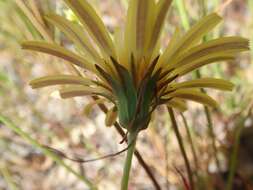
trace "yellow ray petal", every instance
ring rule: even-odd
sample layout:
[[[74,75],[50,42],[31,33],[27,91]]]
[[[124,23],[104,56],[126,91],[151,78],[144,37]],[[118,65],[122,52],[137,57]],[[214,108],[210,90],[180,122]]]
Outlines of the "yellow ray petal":
[[[192,88],[212,88],[221,90],[230,91],[233,89],[234,85],[234,84],[226,80],[221,79],[209,78],[201,78],[199,79],[193,80],[179,83],[175,83],[170,85],[170,88],[175,89]]]
[[[199,59],[198,59],[195,61],[187,63],[180,67],[176,68],[173,72],[176,76],[177,75],[181,76],[186,74],[203,66],[212,63],[222,61],[226,61],[235,59],[235,55],[233,54],[228,54],[218,53],[214,55],[208,55]]]
[[[34,80],[31,81],[30,84],[32,88],[38,88],[50,86],[54,85],[69,84],[74,84],[85,85],[85,86],[95,84],[89,79],[77,76],[71,75],[52,75],[54,76],[49,76],[38,78]]]
[[[66,98],[70,98],[80,96],[90,95],[94,95],[94,93],[98,93],[99,92],[94,89],[95,88],[88,87],[67,87],[69,88],[65,88],[61,90],[60,89],[60,93],[61,97],[65,99]]]
[[[193,61],[202,57],[209,54],[228,53],[240,53],[238,52],[249,50],[249,40],[239,37],[224,37],[213,40],[212,40],[197,46],[181,53],[178,56],[174,61],[174,62],[169,64],[174,65],[181,65],[187,62]]]
[[[158,62],[156,69],[160,68],[160,66],[165,66],[163,65],[167,66],[167,65],[169,66],[170,64],[167,64],[168,57],[170,56],[170,52],[172,52],[177,43],[179,43],[180,38],[182,37],[182,33],[179,27],[178,26],[175,30],[175,31],[172,36],[170,41],[166,48],[162,54]]]
[[[167,102],[166,104],[167,106],[172,107],[177,109],[181,112],[183,112],[187,110],[187,106],[184,100],[183,100],[179,98],[174,98]]]
[[[146,55],[147,51],[146,53],[150,40],[151,34],[152,29],[151,31],[150,28],[153,28],[155,12],[155,1],[153,0],[136,0],[137,2],[137,7],[136,12],[137,10],[136,21],[136,44],[137,56],[137,60],[138,60]]]
[[[188,100],[194,101],[199,103],[202,104],[212,107],[218,107],[218,105],[216,101],[209,96],[204,93],[201,92],[196,90],[186,89],[179,89],[165,96],[167,98],[172,98],[174,97],[183,99]]]
[[[116,107],[112,107],[111,110],[110,108],[106,114],[105,123],[107,127],[111,127],[116,122],[118,114],[117,111]]]
[[[126,24],[125,28],[124,37],[124,55],[123,60],[127,61],[127,65],[129,63],[131,58],[130,56],[132,53],[134,54],[136,50],[136,18],[135,20],[137,13],[137,1],[135,0],[129,0],[128,7]],[[135,54],[134,56],[136,56]],[[128,67],[130,67],[129,65]]]
[[[164,62],[163,64],[168,64],[173,61],[173,60],[180,52],[185,51],[197,43],[201,40],[203,36],[216,26],[221,20],[221,17],[215,13],[213,13],[209,15],[204,17],[191,28],[179,41],[173,48],[170,52],[167,51],[163,58]]]
[[[97,72],[93,64],[76,54],[68,50],[67,49],[56,44],[46,43],[48,42],[31,41],[26,42],[22,43],[22,48],[25,49],[32,50],[40,52],[45,53],[61,58],[74,64],[82,68],[86,69],[95,73],[97,73]]]
[[[114,33],[114,41],[115,45],[116,53],[118,57],[117,58],[118,62],[123,65],[123,66],[129,70],[129,67],[128,60],[125,60],[124,54],[125,52],[124,53],[125,46],[124,48],[124,43],[123,38],[124,40],[124,35],[123,31],[124,32],[121,28],[117,27],[116,26]]]
[[[103,103],[107,100],[106,99],[102,99],[102,97],[100,100],[100,98],[96,100],[95,100],[90,103],[86,105],[83,111],[83,114],[87,116],[89,116],[94,106],[98,104]]]
[[[64,0],[66,3],[73,11],[79,18],[82,24],[84,25],[91,36],[97,43],[99,46],[101,51],[110,56],[116,57],[115,55],[115,51],[111,37],[102,21],[90,4],[85,0]]]
[[[176,55],[178,53],[180,53],[180,50],[185,49],[187,49],[196,43],[197,43],[201,40],[203,36],[215,27],[222,19],[220,16],[215,13],[213,13],[204,17],[193,26],[183,37],[180,41],[180,42],[175,49],[177,49]]]
[[[137,51],[143,51],[144,47],[145,39],[145,34],[146,22],[148,14],[148,9],[149,3],[145,2],[147,1],[145,0],[135,0],[137,1],[137,5],[136,26],[136,35],[137,33],[136,40],[136,45]],[[151,1],[149,0],[147,0],[149,2]]]
[[[65,98],[70,98],[79,96],[94,95],[102,96],[107,98],[108,99],[113,101],[113,97],[111,93],[102,88],[97,87],[95,88],[83,86],[73,86],[75,87],[70,87],[60,90],[60,94],[62,98],[67,99]]]
[[[153,7],[154,11],[156,8],[156,12],[154,24],[152,28],[151,41],[150,39],[149,49],[149,53],[153,54],[152,53],[153,49],[155,48],[158,41],[161,35],[162,30],[165,22],[166,16],[167,14],[172,1],[173,0],[161,0],[157,3],[156,7]]]
[[[83,30],[82,27],[77,24],[70,21],[61,16],[55,14],[51,14],[46,16],[46,19],[55,26],[59,28],[77,47],[87,55],[95,60],[95,61],[99,62],[102,60],[101,59],[97,51],[93,46],[90,39],[85,35]]]

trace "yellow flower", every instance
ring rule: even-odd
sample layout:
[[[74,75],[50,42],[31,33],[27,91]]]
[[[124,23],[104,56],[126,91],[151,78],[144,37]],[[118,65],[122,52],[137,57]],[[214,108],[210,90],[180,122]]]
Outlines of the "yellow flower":
[[[88,78],[83,76],[63,75],[48,76],[33,80],[30,84],[34,88],[38,88],[53,85],[69,84],[69,87],[61,89],[60,92],[62,98],[68,98],[87,95],[95,96],[95,95],[108,100],[114,104],[108,114],[113,115],[107,117],[107,125],[112,125],[118,115],[120,124],[130,132],[137,132],[147,127],[153,111],[160,105],[166,105],[170,107],[176,108],[182,111],[186,109],[185,100],[192,100],[210,106],[217,106],[215,100],[200,91],[200,88],[212,88],[222,90],[232,90],[233,84],[222,79],[204,78],[182,82],[177,82],[177,79],[205,65],[216,62],[233,60],[238,52],[248,50],[248,40],[240,37],[224,37],[201,43],[201,39],[210,31],[222,20],[220,16],[215,13],[206,16],[194,25],[189,31],[184,34],[177,28],[170,42],[164,50],[161,49],[161,34],[168,10],[171,4],[171,0],[130,0],[127,15],[125,27],[122,29],[115,29],[113,36],[108,32],[101,19],[91,6],[86,0],[65,0],[66,3],[80,20],[81,25],[72,22],[58,15],[53,14],[47,15],[46,19],[61,30],[73,43],[76,47],[76,51],[71,51],[59,45],[45,42],[30,41],[22,44],[23,49],[33,50],[56,56],[64,59],[79,67],[84,70],[94,74],[96,78]]]

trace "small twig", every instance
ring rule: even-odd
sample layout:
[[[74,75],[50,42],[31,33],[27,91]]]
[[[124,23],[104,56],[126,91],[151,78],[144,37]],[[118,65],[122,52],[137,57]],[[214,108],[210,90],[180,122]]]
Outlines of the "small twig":
[[[184,185],[186,189],[187,190],[191,190],[190,186],[189,186],[188,182],[182,172],[175,166],[174,167],[175,169],[180,176]]]
[[[120,142],[120,144],[124,144],[122,143],[127,142],[127,140],[128,132],[127,132]]]
[[[181,152],[186,166],[189,182],[190,182],[191,190],[194,190],[194,184],[192,172],[190,165],[190,163],[185,150],[183,143],[183,141],[178,128],[177,121],[176,121],[173,109],[168,107],[168,109],[170,116],[172,124],[173,130],[174,128],[175,135],[176,135],[179,146]]]
[[[44,145],[44,147],[52,151],[59,156],[72,161],[75,162],[81,163],[85,163],[97,161],[113,157],[117,156],[126,151],[127,151],[132,144],[134,142],[130,142],[126,148],[122,149],[122,150],[115,153],[108,154],[104,156],[96,158],[90,159],[88,159],[86,160],[79,157],[72,158],[67,155],[61,151],[51,147]]]
[[[166,173],[165,176],[166,174],[166,179],[168,179],[169,164],[168,163],[168,131],[165,135],[165,156],[166,166],[165,164],[166,168]],[[166,188],[169,189],[169,182],[170,181],[166,180]]]
[[[214,131],[213,123],[211,113],[208,107],[206,106],[204,106],[204,110],[207,121],[208,125],[207,123],[208,129],[208,133],[210,137],[212,142],[211,143],[211,144],[213,151],[216,164],[218,172],[222,171],[221,170],[220,163],[218,157],[218,151],[216,143],[216,137]],[[197,78],[201,78],[202,77],[200,71],[198,70],[196,71],[197,77]],[[205,89],[202,88],[201,91],[204,93],[206,93]]]
[[[196,173],[198,172],[199,167],[198,160],[195,147],[193,141],[190,131],[188,123],[183,113],[180,113],[181,116],[184,124],[185,126],[186,131],[188,139],[190,143],[190,145],[192,152],[195,165]]]
[[[211,118],[211,114],[209,108],[206,106],[204,106],[205,113],[207,118],[208,124],[209,135],[210,135],[212,142],[212,146],[214,153],[215,160],[218,172],[222,171],[221,170],[220,163],[218,157],[218,151],[216,143],[216,139],[213,127],[213,123]]]

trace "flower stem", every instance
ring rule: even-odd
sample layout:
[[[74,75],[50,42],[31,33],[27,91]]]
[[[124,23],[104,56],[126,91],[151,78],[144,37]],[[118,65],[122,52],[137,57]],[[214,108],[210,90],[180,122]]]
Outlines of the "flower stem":
[[[136,133],[130,133],[129,136],[128,141],[130,144],[130,146],[127,152],[127,156],[125,162],[124,168],[123,175],[121,183],[121,190],[128,190],[128,185],[130,173],[132,162],[133,154],[135,150],[136,141],[137,137]]]
[[[193,176],[190,165],[186,152],[184,147],[182,138],[179,131],[177,123],[175,117],[173,109],[168,107],[168,109],[170,116],[172,124],[172,126],[173,128],[178,141],[179,147],[183,157],[186,167],[189,181],[191,189],[192,190],[194,190],[194,185]]]
[[[153,184],[155,189],[157,190],[161,190],[161,188],[158,182],[155,177],[153,171],[152,173],[151,169],[143,158],[138,150],[139,149],[135,149],[134,153],[138,161],[145,171],[148,177],[149,177]],[[125,134],[123,130],[120,126],[118,122],[115,122],[114,126],[118,133],[123,137],[125,136]],[[105,105],[100,103],[99,105],[98,103],[99,108],[105,113],[107,113],[108,110]],[[96,96],[92,96],[93,100],[97,100],[97,98]]]

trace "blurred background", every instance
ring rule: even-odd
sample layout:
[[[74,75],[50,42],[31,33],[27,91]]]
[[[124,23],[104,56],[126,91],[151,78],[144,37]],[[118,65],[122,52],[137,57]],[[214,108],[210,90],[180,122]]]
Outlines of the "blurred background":
[[[96,106],[87,106],[92,100],[88,97],[77,98],[65,100],[60,99],[55,87],[33,90],[29,85],[30,80],[38,77],[56,73],[71,73],[70,68],[59,59],[41,54],[21,50],[19,43],[25,40],[41,40],[45,37],[66,46],[71,47],[71,42],[58,30],[44,20],[43,15],[54,12],[73,20],[77,19],[61,0],[0,0],[0,116],[12,122],[8,124],[0,122],[0,189],[7,190],[64,190],[70,189],[77,190],[90,189],[86,181],[79,178],[88,179],[100,189],[105,190],[115,190],[119,189],[125,153],[109,159],[83,164],[76,163],[62,158],[64,163],[55,162],[50,155],[45,155],[39,147],[17,134],[12,127],[20,129],[41,144],[56,148],[71,157],[77,156],[86,159],[97,157],[123,149],[126,145],[118,143],[123,139],[113,127],[109,128],[104,125],[105,114]],[[250,112],[253,100],[253,68],[251,62],[252,52],[240,54],[235,62],[219,63],[204,67],[200,72],[205,76],[227,79],[235,83],[235,89],[231,92],[222,92],[210,91],[210,95],[219,102],[220,108],[216,110],[210,110],[213,126],[210,128],[203,106],[193,103],[189,103],[189,110],[183,114],[177,113],[179,127],[195,178],[198,189],[225,189],[230,177],[233,190],[253,190],[253,116]],[[160,107],[155,113],[149,128],[141,133],[137,143],[137,147],[161,189],[186,189],[187,177],[185,166],[170,121],[168,113],[164,107]],[[224,20],[207,38],[210,39],[222,36],[238,35],[253,40],[253,0],[235,0],[231,1],[215,0],[209,1],[193,0],[173,1],[163,34],[165,46],[168,42],[176,27],[184,28],[184,21],[181,15],[185,13],[191,25],[195,23],[204,12],[208,13],[218,9]],[[113,33],[115,28],[123,25],[127,7],[127,0],[89,0],[101,16],[108,29]],[[129,189],[147,190],[158,189],[135,157]],[[231,179],[231,170],[235,172]],[[182,6],[186,12],[182,12]],[[73,174],[73,170],[78,173]]]

